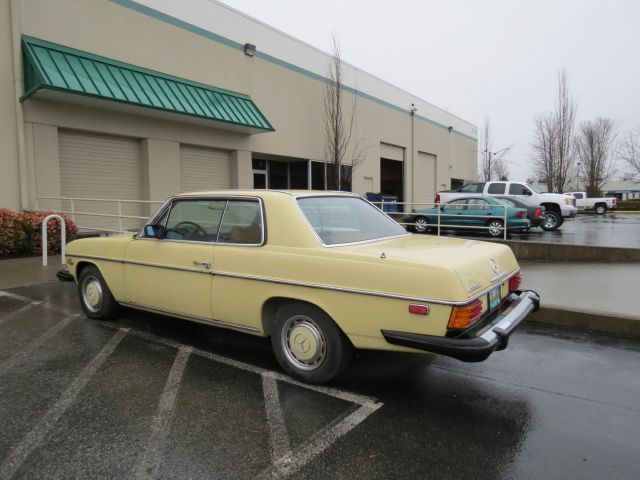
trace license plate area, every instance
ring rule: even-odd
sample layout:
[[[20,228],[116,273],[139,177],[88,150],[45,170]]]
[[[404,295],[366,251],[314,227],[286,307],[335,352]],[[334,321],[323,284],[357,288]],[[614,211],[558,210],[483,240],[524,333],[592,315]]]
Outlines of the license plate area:
[[[499,306],[500,302],[500,292],[501,286],[497,286],[495,287],[489,291],[488,295],[488,299],[489,311],[492,311]]]

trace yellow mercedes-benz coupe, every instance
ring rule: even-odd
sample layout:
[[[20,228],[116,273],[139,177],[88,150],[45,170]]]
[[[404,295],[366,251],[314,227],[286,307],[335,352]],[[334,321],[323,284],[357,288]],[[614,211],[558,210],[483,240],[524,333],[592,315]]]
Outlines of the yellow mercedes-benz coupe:
[[[271,338],[275,355],[282,368],[293,377],[312,383],[327,382],[348,367],[354,348],[438,353],[466,361],[482,361],[494,351],[504,349],[511,333],[540,302],[536,292],[520,290],[521,275],[514,255],[507,246],[479,241],[412,235],[369,202],[354,194],[304,191],[233,190],[184,194],[169,198],[139,233],[77,240],[68,244],[68,271],[59,272],[59,278],[77,282],[81,306],[88,317],[99,319],[114,318],[120,305],[141,309]]]

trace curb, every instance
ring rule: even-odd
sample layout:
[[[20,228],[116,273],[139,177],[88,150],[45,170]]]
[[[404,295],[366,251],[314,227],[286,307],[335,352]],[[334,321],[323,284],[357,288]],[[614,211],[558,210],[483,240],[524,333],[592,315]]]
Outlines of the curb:
[[[539,260],[559,262],[640,262],[640,248],[609,247],[585,245],[563,244],[546,243],[515,240],[491,239],[490,241],[507,245],[511,248],[518,261],[525,260]]]
[[[546,305],[541,307],[539,311],[530,315],[528,321],[545,324],[582,329],[605,333],[628,338],[640,338],[640,317],[621,314],[613,314],[605,312],[589,311],[583,311],[577,310],[567,307]]]

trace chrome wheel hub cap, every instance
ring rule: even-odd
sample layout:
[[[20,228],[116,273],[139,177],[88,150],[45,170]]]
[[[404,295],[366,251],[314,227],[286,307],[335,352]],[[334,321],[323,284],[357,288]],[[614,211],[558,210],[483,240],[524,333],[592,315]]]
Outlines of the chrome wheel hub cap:
[[[309,371],[319,368],[326,356],[326,342],[321,329],[311,318],[301,315],[291,317],[287,320],[282,331],[281,340],[284,352],[289,362],[298,369]]]
[[[82,291],[83,302],[88,309],[93,312],[96,312],[100,310],[103,300],[103,291],[99,280],[95,276],[90,275],[83,280]]]
[[[545,219],[545,225],[549,228],[551,228],[555,226],[557,222],[555,217],[551,215],[547,215]]]

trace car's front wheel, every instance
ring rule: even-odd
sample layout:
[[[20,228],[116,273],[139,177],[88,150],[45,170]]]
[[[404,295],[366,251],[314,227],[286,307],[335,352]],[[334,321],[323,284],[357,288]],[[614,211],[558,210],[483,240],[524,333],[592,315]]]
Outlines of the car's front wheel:
[[[414,221],[415,225],[414,224],[413,228],[416,233],[425,233],[429,231],[429,222],[427,218],[425,217],[419,216],[421,217],[416,217]]]
[[[349,341],[343,333],[326,313],[310,305],[300,302],[292,302],[282,306],[276,314],[275,324],[271,337],[272,345],[277,361],[286,373],[295,378],[308,383],[321,384],[329,381],[341,373],[350,363],[353,353],[353,348]]]
[[[562,223],[562,218],[561,214],[555,211],[547,211],[545,217],[543,224],[540,226],[546,231],[553,231],[560,227]]]
[[[100,272],[97,267],[90,265],[81,270],[78,281],[78,292],[82,309],[87,316],[93,319],[105,320],[116,318],[119,306],[112,294]]]

